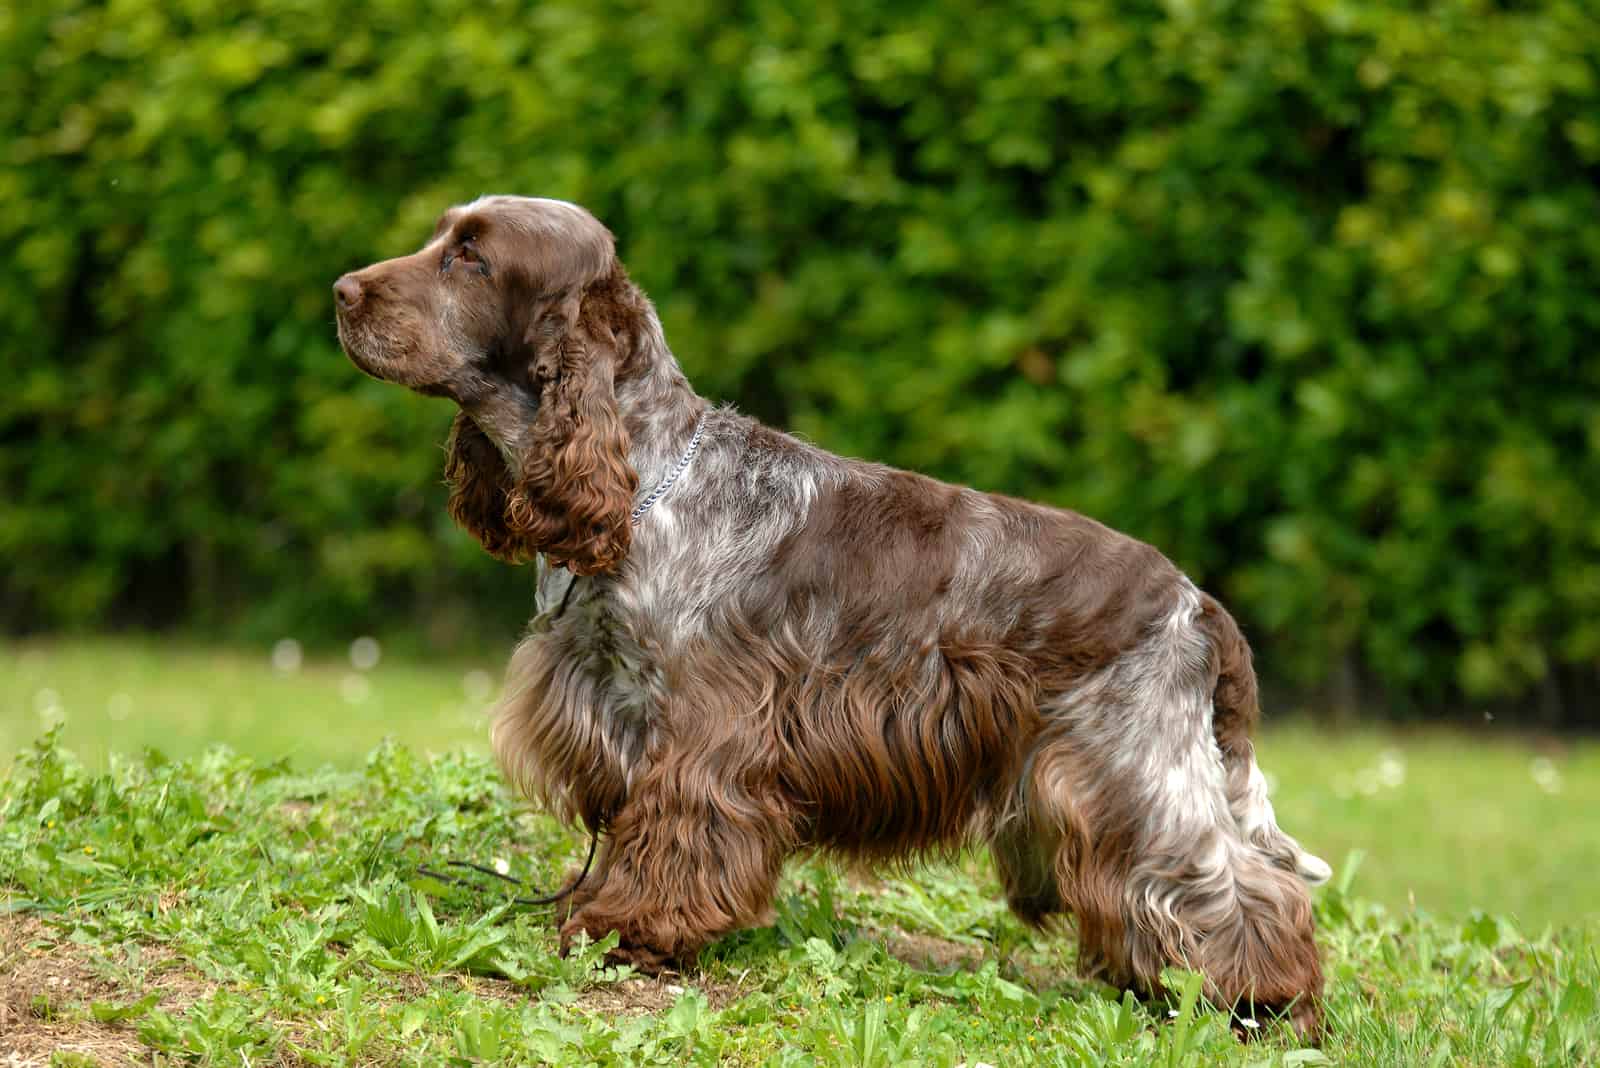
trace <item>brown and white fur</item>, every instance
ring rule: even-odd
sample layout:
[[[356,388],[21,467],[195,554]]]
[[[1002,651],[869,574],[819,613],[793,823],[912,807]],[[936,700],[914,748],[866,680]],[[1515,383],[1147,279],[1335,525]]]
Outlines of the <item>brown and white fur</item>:
[[[1148,992],[1169,964],[1203,971],[1213,1001],[1288,1012],[1303,1034],[1319,1030],[1322,982],[1307,888],[1329,870],[1278,828],[1249,739],[1259,713],[1249,649],[1231,617],[1156,550],[1080,515],[830,454],[696,395],[668,347],[653,307],[615,259],[612,235],[584,209],[560,201],[494,196],[448,210],[421,251],[346,275],[335,285],[340,341],[362,371],[459,403],[447,463],[452,515],[502,560],[538,560],[538,613],[513,657],[493,728],[494,750],[511,781],[558,814],[607,835],[595,870],[576,895],[561,935],[621,933],[615,956],[647,969],[690,960],[712,939],[763,920],[786,857],[816,847],[873,860],[904,859],[976,842],[989,844],[1013,909],[1031,924],[1075,917],[1084,972]],[[676,484],[632,527],[629,510],[676,465],[703,417],[703,442]]]

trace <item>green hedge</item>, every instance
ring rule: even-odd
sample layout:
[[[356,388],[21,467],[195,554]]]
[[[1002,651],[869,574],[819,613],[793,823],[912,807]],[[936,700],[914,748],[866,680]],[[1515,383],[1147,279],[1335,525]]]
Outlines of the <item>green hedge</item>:
[[[11,629],[183,621],[259,634],[337,635],[422,620],[437,643],[516,628],[530,592],[448,527],[438,478],[448,407],[361,378],[336,349],[328,285],[342,270],[416,247],[443,205],[495,190],[581,200],[614,227],[634,274],[656,298],[675,348],[699,387],[838,450],[1080,508],[1155,542],[1233,604],[1270,674],[1306,683],[1354,673],[1405,699],[1568,697],[1600,664],[1600,162],[1600,23],[1588,1],[1050,0],[983,5],[785,3],[397,0],[333,8],[316,0],[57,0],[0,13],[0,333],[11,369],[1,400],[0,616]]]

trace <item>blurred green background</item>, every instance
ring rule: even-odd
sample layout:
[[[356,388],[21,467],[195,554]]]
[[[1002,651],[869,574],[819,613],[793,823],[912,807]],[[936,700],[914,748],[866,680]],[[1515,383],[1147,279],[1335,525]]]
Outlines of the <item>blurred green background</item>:
[[[1589,1],[1061,0],[983,5],[439,0],[391,0],[336,8],[311,0],[60,0],[0,7],[0,331],[7,371],[0,399],[0,626],[16,636],[134,630],[248,642],[258,662],[280,637],[332,649],[370,632],[397,650],[497,663],[527,614],[530,590],[448,524],[439,472],[450,407],[362,378],[336,348],[329,285],[342,271],[417,247],[443,206],[495,190],[571,198],[611,225],[634,276],[656,299],[675,350],[700,389],[836,450],[1080,509],[1156,544],[1232,606],[1278,699],[1328,716],[1471,719],[1530,726],[1595,726],[1600,654],[1600,92],[1600,19]],[[33,726],[37,692],[17,693],[13,704]]]

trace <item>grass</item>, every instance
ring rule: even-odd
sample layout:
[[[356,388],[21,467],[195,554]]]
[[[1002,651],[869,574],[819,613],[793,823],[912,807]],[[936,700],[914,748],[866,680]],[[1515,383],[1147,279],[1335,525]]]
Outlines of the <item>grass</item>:
[[[483,664],[424,667],[381,662],[365,671],[326,661],[275,671],[269,656],[94,641],[8,648],[0,653],[0,743],[25,745],[47,721],[56,733],[30,747],[0,783],[0,1063],[385,1064],[560,1063],[1234,1065],[1588,1064],[1599,1059],[1600,924],[1595,905],[1597,753],[1446,734],[1329,736],[1300,728],[1271,732],[1262,745],[1283,823],[1341,868],[1316,905],[1329,982],[1329,1040],[1322,1051],[1302,1050],[1269,1024],[1260,1042],[1239,1046],[1222,1016],[1187,997],[1147,1007],[1074,977],[1072,937],[1033,935],[1006,913],[988,861],[975,855],[901,876],[875,876],[814,859],[790,866],[771,925],[712,945],[693,974],[654,981],[602,966],[603,943],[560,959],[547,912],[510,906],[495,888],[480,896],[417,876],[418,863],[497,859],[538,886],[553,886],[582,850],[578,838],[508,799],[482,749]],[[151,742],[166,753],[121,756]]]
[[[376,664],[359,671],[348,657],[310,657],[292,642],[250,650],[165,643],[153,640],[92,639],[41,643],[0,643],[0,763],[56,721],[65,723],[64,742],[92,767],[104,768],[111,753],[135,753],[150,745],[176,756],[196,755],[215,743],[274,759],[285,757],[304,767],[325,763],[354,768],[381,738],[390,737],[426,752],[469,746],[488,749],[482,710],[494,693],[510,646],[478,661],[429,665],[383,657],[380,645]]]
[[[1354,889],[1362,896],[1398,911],[1413,907],[1456,918],[1487,906],[1533,931],[1551,923],[1600,918],[1592,874],[1600,871],[1600,841],[1592,814],[1600,809],[1600,744],[1534,743],[1456,732],[1353,731],[1337,735],[1298,726],[1272,725],[1259,745],[1263,765],[1275,781],[1274,799],[1284,826],[1333,863],[1358,849],[1366,854]],[[288,759],[295,768],[359,768],[375,744],[387,737],[422,753],[488,752],[484,715],[510,647],[494,650],[476,661],[431,665],[384,657],[359,671],[347,656],[281,658],[274,668],[272,646],[248,650],[100,639],[0,645],[0,764],[51,724],[63,723],[62,741],[93,770],[105,770],[112,753],[133,754],[152,746],[175,758],[199,755],[216,743],[267,760]]]

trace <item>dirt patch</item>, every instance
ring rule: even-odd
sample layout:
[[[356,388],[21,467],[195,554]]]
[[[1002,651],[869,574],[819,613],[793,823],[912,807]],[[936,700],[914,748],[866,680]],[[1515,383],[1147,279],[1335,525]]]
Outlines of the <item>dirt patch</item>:
[[[657,977],[636,976],[617,982],[587,988],[576,997],[576,1004],[588,1012],[606,1016],[630,1017],[652,1015],[667,1010],[688,990],[696,990],[703,994],[712,1009],[720,1009],[738,998],[741,993],[739,984],[713,981],[700,976],[668,974]],[[471,995],[509,1002],[538,1000],[540,995],[508,981],[478,976],[456,975],[455,980]],[[415,996],[421,996],[426,989],[418,989]]]
[[[1080,978],[1075,971],[1056,962],[1014,956],[1002,963],[1001,975],[1040,994],[1050,990],[1062,991],[1075,998],[1083,996],[1084,992],[1097,985],[1093,981]]]
[[[45,1068],[57,1052],[77,1053],[102,1066],[150,1064],[151,1051],[137,1037],[137,1021],[102,1023],[90,1016],[89,1007],[95,1001],[126,1005],[154,993],[159,1008],[176,1016],[215,990],[217,985],[194,973],[179,955],[160,945],[144,943],[110,948],[78,944],[64,931],[31,916],[0,914],[0,1068]],[[741,995],[740,983],[671,974],[660,977],[636,977],[583,990],[576,1002],[586,1011],[617,1017],[651,1016],[668,1010],[687,990],[699,990],[713,1009],[723,1008]],[[473,995],[509,1002],[539,997],[509,981],[459,974],[452,977],[394,976],[399,1000],[420,998],[451,977]],[[288,1025],[292,1037],[296,1021]]]
[[[107,1066],[137,1063],[143,1048],[130,1026],[79,1019],[68,1007],[95,999],[109,1000],[116,989],[87,966],[88,948],[62,942],[57,932],[35,919],[10,915],[0,917],[0,1059],[0,1063],[10,1066],[45,1066],[57,1050],[79,1053]]]
[[[576,994],[575,1003],[586,1011],[602,1015],[627,1017],[650,1015],[669,1009],[687,990],[694,989],[703,994],[711,1008],[719,1010],[743,994],[740,983],[714,981],[699,975],[684,976],[677,973],[668,973],[658,977],[636,976],[613,983],[591,986]],[[368,996],[395,1003],[419,1000],[440,989],[441,984],[452,983],[471,996],[512,1004],[541,1000],[541,993],[508,980],[489,976],[458,972],[431,975],[391,974],[386,979],[393,990],[370,992]]]
[[[984,947],[945,939],[930,935],[893,930],[879,932],[889,955],[906,964],[921,969],[946,971],[955,970],[973,971],[980,967],[985,957]]]
[[[876,931],[876,937],[881,938],[889,955],[909,966],[923,970],[946,972],[957,970],[976,971],[989,959],[993,946],[960,942],[926,934],[887,929]],[[1028,951],[1024,948],[999,957],[1000,975],[1039,993],[1053,989],[1082,987],[1082,982],[1071,969],[1052,956]]]
[[[177,1012],[210,991],[211,986],[185,970],[176,955],[160,946],[140,945],[136,963],[125,949],[118,959],[99,948],[72,943],[62,932],[31,916],[0,915],[0,1064],[8,1068],[48,1064],[54,1051],[81,1053],[106,1066],[149,1062],[145,1046],[138,1040],[133,1023],[101,1023],[87,1015],[87,1006],[95,1000],[125,1005],[151,993],[159,995],[159,1008]],[[135,971],[144,973],[134,989]]]
[[[667,1010],[689,990],[697,990],[704,995],[710,1008],[716,1011],[737,999],[741,992],[737,984],[716,982],[699,977],[663,976],[658,978],[635,977],[610,985],[591,988],[580,995],[579,1002],[586,1010],[613,1016],[633,1016],[652,1015]]]

